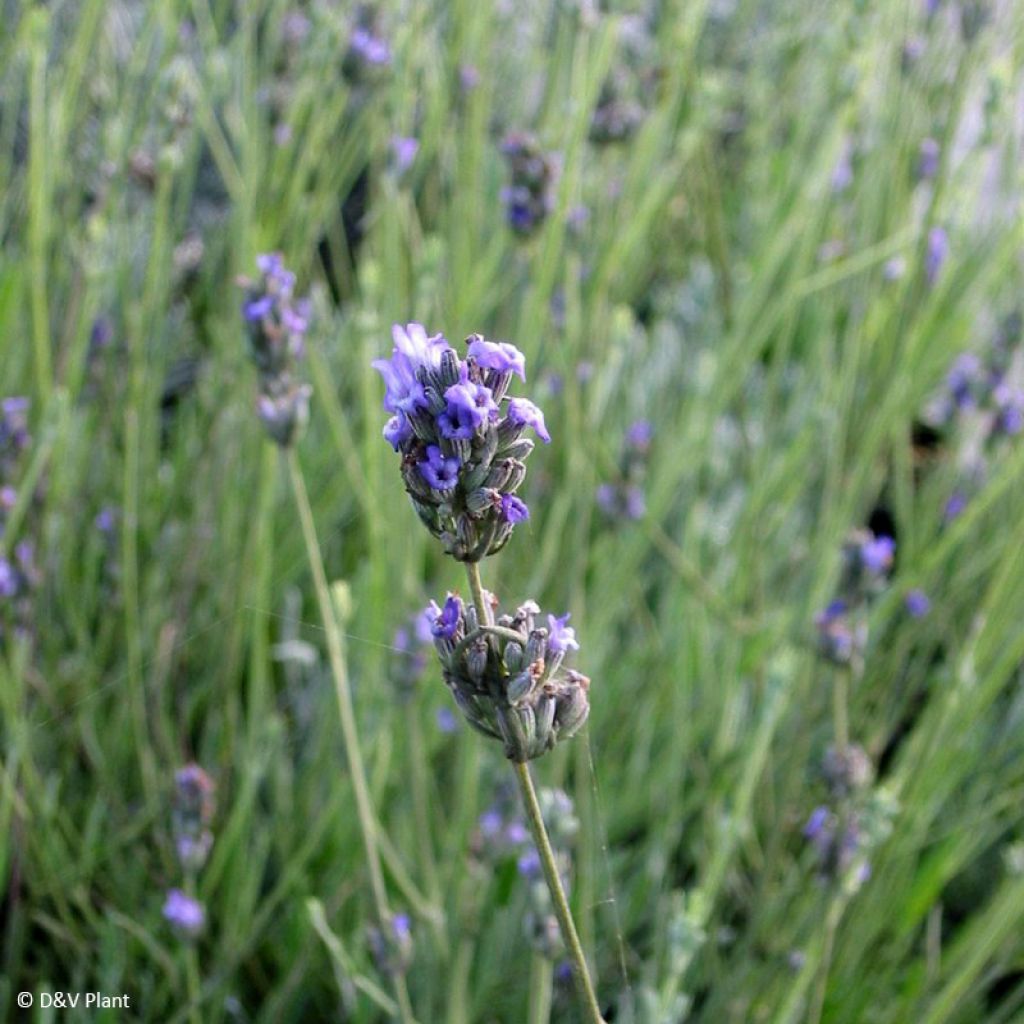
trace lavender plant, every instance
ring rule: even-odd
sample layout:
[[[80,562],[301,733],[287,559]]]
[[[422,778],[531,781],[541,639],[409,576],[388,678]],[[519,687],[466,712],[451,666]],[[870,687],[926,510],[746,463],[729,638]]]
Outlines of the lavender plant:
[[[547,627],[540,624],[540,607],[530,599],[510,614],[498,614],[498,599],[483,589],[478,563],[507,544],[517,524],[529,518],[529,508],[517,495],[534,442],[523,435],[529,428],[546,443],[550,440],[542,411],[529,400],[507,394],[513,375],[525,381],[525,358],[514,345],[470,335],[462,359],[442,334],[430,336],[421,324],[394,325],[392,357],[373,361],[385,382],[384,408],[392,414],[383,435],[401,457],[401,477],[419,519],[452,557],[464,563],[473,603],[467,607],[457,593],[450,593],[443,606],[432,605],[432,630],[445,682],[464,716],[477,731],[502,743],[505,754],[513,763],[539,863],[572,965],[582,1005],[591,1022],[603,1020],[527,762],[575,734],[587,718],[589,679],[574,670],[561,671],[566,653],[579,648],[568,616],[547,616]]]

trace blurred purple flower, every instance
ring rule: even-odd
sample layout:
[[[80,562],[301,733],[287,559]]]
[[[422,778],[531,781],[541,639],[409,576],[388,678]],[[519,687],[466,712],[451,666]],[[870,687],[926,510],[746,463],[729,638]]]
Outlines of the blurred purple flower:
[[[936,226],[930,230],[927,241],[925,260],[925,273],[929,285],[935,284],[948,255],[949,246],[947,233],[942,227]]]
[[[951,522],[962,514],[967,504],[967,497],[961,492],[958,491],[953,493],[947,501],[943,513],[943,520],[948,523]]]
[[[459,725],[457,716],[447,707],[443,707],[437,710],[436,719],[437,727],[443,734],[450,735],[458,731]]]
[[[171,924],[173,928],[187,938],[195,938],[201,931],[205,921],[205,915],[202,905],[197,901],[188,896],[181,889],[173,888],[168,893],[163,909],[163,916]]]
[[[940,160],[940,145],[934,138],[928,138],[923,140],[920,147],[917,169],[919,179],[925,180],[933,178],[938,171]]]
[[[906,594],[905,599],[905,606],[909,614],[913,617],[918,619],[927,615],[931,607],[931,602],[925,591],[918,589],[913,589]]]
[[[390,145],[394,170],[401,175],[410,168],[420,148],[420,142],[414,137],[394,135],[390,141]]]

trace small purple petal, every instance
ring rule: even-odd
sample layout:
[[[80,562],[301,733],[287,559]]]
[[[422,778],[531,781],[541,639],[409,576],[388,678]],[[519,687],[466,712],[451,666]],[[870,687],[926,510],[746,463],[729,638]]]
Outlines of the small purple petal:
[[[530,515],[529,509],[525,502],[514,495],[507,494],[502,496],[501,501],[501,511],[503,519],[510,524],[515,524],[529,519]]]
[[[548,619],[549,632],[547,644],[549,649],[556,653],[564,653],[569,650],[579,650],[579,645],[575,637],[575,629],[566,625],[571,615],[567,613],[559,618],[549,614]]]
[[[549,443],[551,439],[546,427],[543,412],[532,402],[523,398],[514,398],[509,401],[507,416],[509,421],[514,424],[531,427],[542,441]]]
[[[504,342],[493,342],[477,337],[469,345],[467,351],[468,356],[476,361],[477,365],[484,369],[490,369],[500,373],[514,373],[525,382],[525,357],[514,345]]]

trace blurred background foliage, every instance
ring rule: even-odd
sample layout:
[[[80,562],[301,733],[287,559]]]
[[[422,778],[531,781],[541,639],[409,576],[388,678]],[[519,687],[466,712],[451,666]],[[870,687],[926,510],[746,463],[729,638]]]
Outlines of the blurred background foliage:
[[[484,576],[503,600],[571,609],[594,707],[587,733],[536,766],[541,784],[564,786],[576,803],[573,900],[609,1022],[1004,1022],[1024,1013],[1023,665],[1024,456],[991,381],[1021,386],[1023,23],[1009,0],[582,3],[234,3],[223,0],[5,2],[0,59],[0,364],[3,395],[28,397],[27,438],[5,438],[2,554],[19,576],[1,611],[0,1017],[22,989],[127,991],[141,1021],[387,1020],[369,942],[365,871],[308,569],[282,466],[257,424],[235,282],[264,250],[281,250],[313,303],[306,368],[314,390],[310,428],[300,448],[331,580],[344,581],[350,667],[393,903],[412,915],[411,994],[420,1022],[573,1021],[575,1011],[563,974],[532,949],[523,925],[528,896],[513,867],[469,855],[506,771],[497,752],[437,715],[451,700],[432,671],[409,698],[393,686],[393,632],[409,615],[463,581],[416,523],[382,432],[381,385],[368,363],[390,351],[390,323],[415,319],[457,343],[471,331],[513,341],[527,354],[528,394],[544,407],[554,443],[535,453],[525,491],[534,514]],[[872,608],[864,672],[849,694],[849,730],[873,761],[892,827],[870,850],[871,876],[858,890],[822,880],[801,828],[825,795],[820,759],[832,739],[833,671],[815,656],[813,618],[835,590],[843,538],[857,525],[896,538],[893,578]],[[207,927],[188,948],[160,916],[167,889],[178,883],[170,811],[176,770],[194,759],[216,780],[215,845],[198,883]],[[539,222],[515,231],[503,138],[531,132],[552,170]],[[983,364],[963,402],[946,376],[964,351]],[[630,461],[627,428],[644,419],[652,430],[641,461]],[[191,949],[202,981],[197,1002],[184,994]],[[911,615],[903,599],[914,588],[928,595],[928,614]]]

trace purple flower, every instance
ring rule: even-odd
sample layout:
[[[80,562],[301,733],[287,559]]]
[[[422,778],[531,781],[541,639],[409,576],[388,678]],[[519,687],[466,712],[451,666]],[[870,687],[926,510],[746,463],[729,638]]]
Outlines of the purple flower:
[[[854,176],[852,163],[853,149],[852,142],[848,139],[843,143],[843,148],[831,174],[830,185],[833,192],[838,194],[846,190],[852,184]]]
[[[549,443],[551,439],[546,427],[543,412],[533,403],[527,399],[521,398],[514,398],[509,401],[508,406],[507,418],[512,424],[532,427],[536,433],[545,443]]]
[[[205,915],[202,905],[197,901],[186,895],[182,890],[175,888],[169,891],[163,909],[163,916],[174,928],[185,936],[191,938],[197,936],[203,928]]]
[[[931,606],[930,598],[920,589],[915,589],[908,592],[905,597],[905,606],[909,614],[915,618],[921,618],[928,614]]]
[[[498,409],[490,389],[469,379],[467,363],[461,363],[460,368],[460,381],[446,389],[445,398],[448,404],[445,412],[438,417],[437,423],[442,436],[451,439],[471,439],[477,429],[487,422],[495,420],[498,415]]]
[[[256,259],[257,268],[266,279],[274,292],[286,298],[290,298],[296,279],[295,274],[288,270],[284,265],[282,254],[278,252],[259,254]]]
[[[957,518],[964,510],[967,504],[967,498],[963,493],[958,491],[953,493],[948,500],[944,508],[943,515],[944,521],[948,523]]]
[[[114,532],[116,522],[115,513],[113,508],[108,506],[101,509],[97,514],[94,521],[95,528],[100,532],[108,535]]]
[[[529,507],[518,496],[507,494],[501,496],[501,510],[503,519],[507,522],[513,525],[526,520],[530,517]]]
[[[429,445],[426,450],[427,458],[416,464],[422,476],[432,488],[441,491],[446,491],[454,488],[458,481],[458,475],[461,464],[461,460],[456,456],[445,457],[438,445]]]
[[[242,309],[244,319],[249,322],[254,322],[264,320],[271,312],[275,303],[275,299],[273,295],[267,294],[248,301],[243,304]]]
[[[350,38],[350,50],[369,65],[385,65],[389,63],[391,58],[391,53],[387,42],[375,36],[366,28],[358,27],[353,32]]]
[[[813,810],[808,820],[803,829],[803,834],[807,839],[814,840],[823,833],[829,823],[830,813],[827,807],[819,806]]]
[[[525,382],[525,357],[514,345],[504,342],[493,342],[477,336],[470,344],[467,351],[468,356],[474,359],[480,368],[493,370],[499,373],[515,373]]]
[[[936,281],[948,255],[948,237],[946,231],[938,226],[931,229],[928,236],[925,259],[925,271],[927,280],[930,285],[934,285]]]
[[[17,499],[17,492],[13,486],[5,485],[0,488],[0,508],[7,510],[12,509],[16,503]]]
[[[564,653],[569,650],[579,650],[579,645],[576,640],[574,628],[566,626],[571,614],[567,613],[559,618],[549,614],[548,619],[549,633],[547,643],[548,649],[556,653]]]
[[[599,508],[609,516],[615,515],[618,505],[618,492],[614,485],[609,483],[602,483],[597,488],[595,494],[595,498]]]
[[[427,645],[431,643],[432,633],[432,626],[433,618],[429,607],[419,612],[413,619],[413,629],[416,641],[422,645]]]
[[[649,420],[638,420],[627,429],[625,437],[628,446],[641,452],[647,451],[653,438],[653,427]]]
[[[272,252],[270,253],[258,254],[256,258],[256,265],[262,275],[272,278],[279,274],[284,270],[283,257],[280,252]]]
[[[286,330],[295,335],[303,335],[308,330],[309,320],[309,307],[307,301],[297,302],[294,306],[288,304],[281,309],[281,322]]]
[[[501,815],[498,810],[491,808],[483,813],[478,820],[478,826],[481,832],[485,837],[494,838],[500,833],[503,824]]]
[[[531,880],[541,877],[541,865],[539,856],[536,851],[531,849],[523,853],[517,860],[517,869],[520,875],[525,878]]]
[[[383,430],[383,436],[397,453],[400,446],[412,436],[412,430],[404,414],[398,413],[388,420]]]
[[[529,837],[529,833],[523,822],[514,820],[505,827],[505,838],[508,843],[512,845],[520,845],[528,841]]]
[[[973,352],[965,352],[956,358],[947,376],[947,387],[956,406],[961,409],[972,408],[975,404],[973,388],[980,377],[982,368],[979,358]]]
[[[626,490],[625,513],[627,518],[634,521],[642,519],[646,512],[646,501],[644,493],[642,489],[633,485]]]
[[[895,552],[895,541],[889,537],[882,536],[874,538],[863,543],[860,549],[861,562],[868,571],[875,574],[881,574],[891,567]]]
[[[394,168],[398,174],[404,173],[412,164],[418,152],[420,144],[416,138],[393,135],[390,144]]]
[[[449,347],[442,334],[428,336],[423,326],[417,323],[410,323],[404,328],[396,323],[392,329],[394,348],[390,360],[380,359],[373,361],[372,366],[381,373],[386,385],[384,408],[391,413],[410,413],[427,405],[422,383],[417,379],[420,369],[436,370],[440,365],[441,356]]]
[[[391,921],[391,927],[395,938],[401,941],[409,938],[411,934],[411,921],[409,915],[403,913],[393,914]]]
[[[883,270],[883,278],[889,282],[897,281],[903,277],[906,271],[906,259],[902,256],[896,256],[889,259],[885,264]]]
[[[0,557],[0,597],[11,597],[15,596],[18,590],[18,576],[13,566],[6,558]]]
[[[931,179],[938,171],[940,159],[940,145],[934,138],[927,138],[922,141],[920,149],[917,170],[920,179]]]
[[[431,602],[430,610],[433,616],[432,627],[433,636],[438,638],[451,639],[455,636],[462,616],[462,603],[458,595],[449,593],[443,609],[438,607],[435,602]]]
[[[816,625],[825,625],[839,620],[847,612],[847,606],[845,601],[841,599],[835,599],[825,609],[816,616],[815,621]]]
[[[864,636],[854,631],[847,619],[847,605],[845,601],[838,599],[833,601],[823,610],[815,616],[814,623],[818,633],[818,645],[820,654],[830,661],[840,664],[849,664],[856,648],[863,645]]]
[[[447,707],[443,707],[437,710],[436,719],[437,725],[440,731],[449,736],[458,730],[458,720],[455,714]]]
[[[1024,392],[1003,382],[996,387],[993,392],[993,399],[999,411],[997,426],[1004,433],[1012,436],[1020,433],[1024,425]]]

